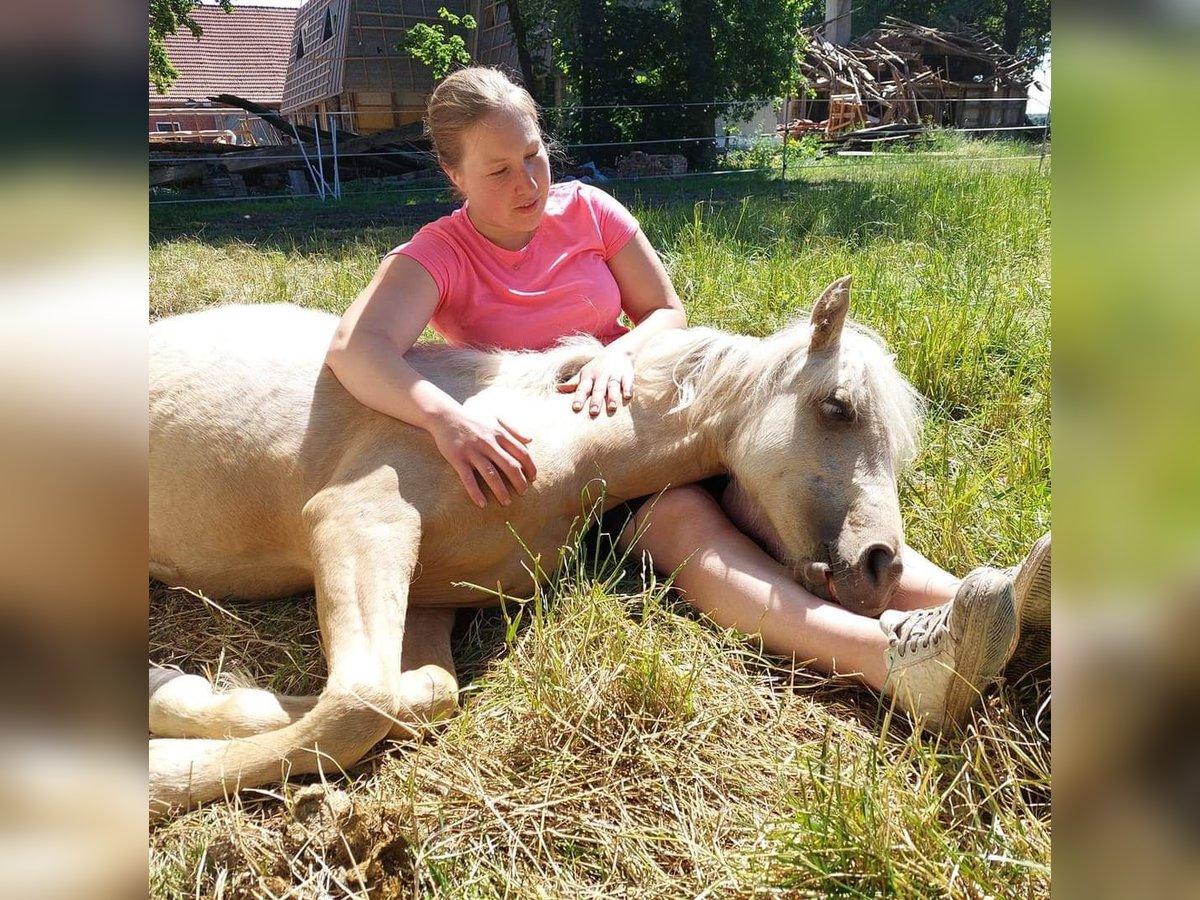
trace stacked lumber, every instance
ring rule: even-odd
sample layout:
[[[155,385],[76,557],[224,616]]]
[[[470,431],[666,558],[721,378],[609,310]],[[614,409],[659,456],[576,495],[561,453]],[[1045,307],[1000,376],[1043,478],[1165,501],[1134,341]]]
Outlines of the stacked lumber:
[[[250,174],[256,177],[276,175],[283,179],[289,170],[305,169],[305,156],[315,166],[320,158],[332,178],[334,135],[327,131],[293,124],[267,109],[234,95],[222,94],[208,99],[227,106],[238,106],[259,116],[281,134],[284,144],[253,147],[225,144],[219,145],[188,142],[150,144],[150,187],[232,178],[235,186]],[[410,175],[436,171],[435,160],[418,123],[397,129],[365,135],[339,129],[336,139],[340,180],[387,175]]]
[[[883,26],[862,39],[864,43],[897,53],[906,52],[910,54],[920,52],[912,48],[920,45],[935,48],[947,56],[975,59],[991,70],[990,76],[984,81],[1019,84],[1027,87],[1033,80],[1034,60],[1012,56],[981,30],[968,26],[959,26],[954,32],[918,25],[893,16],[887,16]]]
[[[825,38],[821,26],[800,30],[808,45],[799,67],[808,89],[800,104],[803,111],[815,100],[828,115],[825,119],[809,118],[803,113],[784,130],[795,137],[809,130],[823,129],[829,141],[865,130],[847,126],[857,115],[865,129],[894,125],[940,124],[953,114],[947,102],[957,96],[950,70],[952,59],[958,67],[968,60],[979,77],[970,84],[1017,85],[1023,91],[1032,80],[1033,62],[1011,56],[979,30],[962,27],[950,31],[919,25],[889,16],[881,27],[845,46],[837,46]],[[894,130],[887,139],[894,139],[899,132]]]

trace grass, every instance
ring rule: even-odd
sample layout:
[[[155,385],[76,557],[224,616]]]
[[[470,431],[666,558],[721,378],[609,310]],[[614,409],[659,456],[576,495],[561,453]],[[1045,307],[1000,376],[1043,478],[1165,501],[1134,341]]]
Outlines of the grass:
[[[917,736],[869,691],[760,654],[743,642],[700,621],[658,581],[581,543],[535,598],[461,621],[455,637],[465,710],[438,733],[412,746],[382,746],[346,777],[271,787],[179,817],[151,833],[150,890],[154,897],[285,896],[459,897],[1042,896],[1049,892],[1051,851],[1049,712],[1037,713],[1047,684],[1008,685],[989,695],[965,738],[937,742]],[[785,185],[753,175],[613,185],[662,252],[693,322],[763,334],[796,317],[829,280],[851,271],[855,276],[852,316],[882,333],[931,407],[924,451],[904,481],[902,501],[909,543],[952,571],[1017,559],[1050,522],[1049,178],[1036,161],[979,162],[901,154],[797,171]],[[419,225],[384,199],[312,220],[305,209],[171,207],[151,212],[151,315],[166,315],[226,302],[293,302],[341,311],[370,277],[379,257]],[[217,609],[186,594],[158,589],[152,598],[150,659],[225,680],[249,676],[280,691],[318,691],[324,673],[311,603],[306,598]]]

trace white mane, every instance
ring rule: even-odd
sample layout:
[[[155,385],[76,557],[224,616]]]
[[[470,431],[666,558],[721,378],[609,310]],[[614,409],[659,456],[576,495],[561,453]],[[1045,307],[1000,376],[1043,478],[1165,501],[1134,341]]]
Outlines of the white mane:
[[[734,405],[762,404],[783,389],[798,389],[801,402],[820,402],[841,383],[857,408],[873,410],[887,435],[890,452],[898,468],[911,463],[919,448],[924,408],[922,398],[898,371],[881,338],[869,329],[847,322],[843,330],[839,351],[810,358],[808,350],[812,330],[806,325],[794,326],[766,338],[734,335],[701,326],[663,335],[639,366],[652,381],[656,372],[668,378],[678,392],[675,411],[682,412],[698,425]],[[848,379],[840,377],[847,367],[852,370]]]
[[[873,410],[887,435],[888,446],[898,468],[910,463],[919,448],[923,414],[923,400],[898,371],[881,338],[867,328],[847,322],[843,330],[839,352],[809,359],[808,348],[812,330],[806,325],[794,326],[766,338],[730,334],[705,326],[662,332],[637,360],[638,387],[673,391],[673,413],[686,415],[693,428],[704,424],[731,407],[761,404],[784,389],[798,388],[802,402],[819,402],[841,383],[857,408]],[[485,352],[436,347],[436,368],[451,379],[464,379],[479,385],[501,383],[533,391],[551,390],[554,383],[573,374],[602,347],[594,338],[575,335],[548,351]],[[850,377],[841,379],[849,367]]]

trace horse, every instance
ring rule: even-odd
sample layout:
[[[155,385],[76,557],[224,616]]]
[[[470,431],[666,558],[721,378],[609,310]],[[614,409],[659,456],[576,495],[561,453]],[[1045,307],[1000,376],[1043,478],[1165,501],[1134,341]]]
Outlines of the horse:
[[[868,615],[885,608],[900,572],[901,527],[896,473],[915,454],[921,419],[920,401],[876,335],[845,320],[851,297],[849,276],[826,287],[808,317],[762,339],[698,327],[662,333],[636,356],[634,397],[613,414],[592,419],[576,413],[556,387],[595,354],[598,344],[577,340],[541,353],[485,352],[419,344],[407,353],[414,367],[462,403],[501,411],[531,442],[538,477],[509,506],[474,507],[427,432],[361,406],[323,363],[337,320],[332,314],[283,305],[229,306],[158,320],[150,328],[150,575],[219,598],[266,599],[314,593],[329,677],[319,697],[284,696],[249,688],[214,694],[207,679],[162,668],[150,669],[150,811],[155,817],[295,775],[348,768],[385,736],[402,737],[457,708],[457,684],[449,640],[455,609],[495,601],[480,585],[510,598],[530,594],[536,571],[550,571],[580,519],[581,492],[602,479],[605,507],[719,474],[730,475],[729,503],[736,519],[815,593]]]

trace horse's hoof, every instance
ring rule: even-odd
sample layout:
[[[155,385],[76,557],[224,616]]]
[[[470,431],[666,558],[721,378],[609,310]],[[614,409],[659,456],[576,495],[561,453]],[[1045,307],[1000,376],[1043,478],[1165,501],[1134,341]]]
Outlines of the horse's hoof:
[[[184,675],[184,673],[175,669],[160,667],[149,668],[149,696],[152,697],[161,687],[174,679]]]

